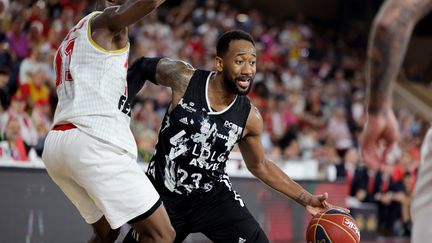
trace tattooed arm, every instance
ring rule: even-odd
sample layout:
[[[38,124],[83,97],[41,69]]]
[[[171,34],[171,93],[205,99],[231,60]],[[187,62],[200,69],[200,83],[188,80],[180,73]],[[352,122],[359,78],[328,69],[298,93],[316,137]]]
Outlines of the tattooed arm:
[[[405,55],[410,38],[415,25],[418,21],[432,9],[432,0],[387,0],[381,8],[374,21],[370,36],[368,49],[367,68],[367,75],[369,98],[369,113],[379,112],[384,108],[391,107],[392,103],[392,83],[396,78]]]
[[[392,106],[393,83],[396,78],[405,55],[411,34],[417,22],[427,13],[432,9],[432,0],[387,0],[381,8],[375,19],[371,30],[368,51],[367,67],[368,97],[369,106],[367,120],[360,138],[361,152],[366,165],[370,168],[378,170],[381,163],[387,162],[387,156],[399,139],[399,130],[397,121]]]
[[[177,104],[183,95],[194,72],[194,68],[189,64],[180,60],[175,60],[168,58],[162,58],[158,57],[154,58],[140,57],[128,68],[127,80],[128,84],[128,92],[130,99],[134,99],[134,98],[144,85],[146,80],[165,86],[170,87],[172,91],[172,101],[173,107]]]

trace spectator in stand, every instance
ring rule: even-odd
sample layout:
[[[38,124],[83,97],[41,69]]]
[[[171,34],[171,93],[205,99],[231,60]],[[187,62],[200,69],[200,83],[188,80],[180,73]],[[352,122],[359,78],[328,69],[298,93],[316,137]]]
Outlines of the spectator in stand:
[[[31,54],[22,61],[20,66],[19,77],[19,81],[20,85],[24,85],[31,79],[33,74],[40,69],[43,69],[46,74],[49,75],[50,80],[54,80],[54,74],[51,61],[49,58],[51,48],[48,44],[44,44],[39,46],[33,47],[31,51]]]
[[[5,37],[4,33],[9,29],[11,20],[11,16],[8,10],[9,4],[8,0],[0,0],[0,40],[3,40]]]
[[[326,119],[326,113],[325,106],[326,104],[321,99],[320,89],[316,88],[315,89],[309,90],[309,91],[306,102],[305,108],[302,119],[314,126],[317,127],[321,127],[325,125]]]
[[[42,156],[43,148],[46,136],[50,128],[52,123],[52,118],[51,120],[52,115],[49,103],[48,102],[43,100],[38,100],[34,105],[32,111],[31,118],[35,125],[38,136],[38,139],[36,144],[34,147],[37,155],[41,157]]]
[[[41,67],[37,67],[34,71],[30,77],[30,78],[25,84],[20,87],[20,91],[21,91],[23,96],[27,98],[27,103],[29,106],[29,108],[33,108],[34,105],[38,102],[40,102],[48,104],[50,99],[50,90],[48,85],[49,81],[46,71]]]
[[[347,183],[349,187],[349,195],[354,198],[360,202],[368,202],[372,201],[372,195],[368,195],[367,181],[368,179],[367,169],[361,163],[357,149],[351,148],[346,152],[344,157],[343,164],[338,168],[338,172],[342,174],[343,173],[346,179]],[[342,170],[343,172],[339,172]]]
[[[404,197],[402,197],[400,202],[401,204],[402,226],[402,230],[401,235],[409,237],[411,234],[411,226],[412,222],[411,213],[410,211],[413,197],[413,188],[412,186],[413,176],[411,173],[407,172],[404,175],[403,179]]]
[[[141,101],[137,101],[134,106],[134,111],[132,112],[133,120],[131,126],[135,128],[135,130],[143,130],[150,129],[154,131],[156,131],[160,128],[161,124],[162,121],[158,115],[155,111],[154,103],[155,102],[151,99],[148,99],[148,98]]]
[[[39,21],[33,21],[30,25],[28,32],[29,45],[30,49],[37,47],[44,44],[45,42],[45,37],[43,34],[43,28],[44,30],[43,24]]]
[[[20,133],[20,123],[18,118],[12,116],[8,120],[6,124],[5,130],[0,136],[0,158],[7,159],[11,159],[19,161],[28,161],[28,151],[30,148],[23,140]]]
[[[30,146],[36,145],[38,137],[37,132],[29,115],[25,112],[26,106],[26,98],[19,90],[12,98],[11,104],[7,111],[0,117],[0,127],[1,131],[5,131],[8,121],[11,117],[15,117],[19,121],[20,125],[21,135],[24,142]]]
[[[10,31],[8,31],[6,35],[7,37],[8,42],[13,54],[15,57],[19,62],[25,58],[29,54],[30,46],[29,40],[27,34],[24,29],[25,21],[24,17],[21,15],[15,15],[17,16],[13,16]]]
[[[336,148],[338,152],[339,156],[343,157],[346,151],[353,146],[352,134],[349,129],[344,108],[342,107],[337,107],[333,115],[329,120],[327,127],[328,132],[330,137],[334,140]]]
[[[10,71],[6,68],[4,67],[0,69],[0,116],[3,111],[5,111],[9,106],[11,101],[9,100],[11,99],[9,90],[8,89],[7,85],[10,78]]]
[[[404,197],[404,190],[401,178],[395,172],[395,165],[391,164],[383,164],[381,168],[380,172],[378,172],[375,178],[377,185],[375,197],[378,207],[378,217],[379,233],[385,236],[391,236],[395,235],[394,229],[394,225],[396,221],[401,219],[401,211],[402,213],[401,202]]]
[[[282,73],[281,79],[282,79],[285,88],[291,91],[301,91],[303,88],[303,79],[298,75],[296,70],[294,66],[290,66],[287,72]]]

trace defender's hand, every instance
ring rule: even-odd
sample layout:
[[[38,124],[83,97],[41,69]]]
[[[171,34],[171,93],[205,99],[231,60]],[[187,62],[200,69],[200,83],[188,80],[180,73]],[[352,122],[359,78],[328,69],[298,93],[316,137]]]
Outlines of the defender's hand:
[[[388,108],[383,111],[378,112],[373,114],[369,114],[367,121],[361,135],[360,139],[360,143],[361,153],[365,162],[368,167],[376,170],[379,169],[380,163],[386,162],[387,156],[393,147],[398,141],[400,136],[398,124],[394,113],[391,108]]]

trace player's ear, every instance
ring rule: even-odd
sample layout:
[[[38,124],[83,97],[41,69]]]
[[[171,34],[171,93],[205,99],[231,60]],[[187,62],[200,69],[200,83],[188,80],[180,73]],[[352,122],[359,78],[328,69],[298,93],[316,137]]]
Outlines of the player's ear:
[[[215,58],[215,63],[216,71],[218,72],[222,72],[223,70],[223,59],[221,57],[217,56]]]

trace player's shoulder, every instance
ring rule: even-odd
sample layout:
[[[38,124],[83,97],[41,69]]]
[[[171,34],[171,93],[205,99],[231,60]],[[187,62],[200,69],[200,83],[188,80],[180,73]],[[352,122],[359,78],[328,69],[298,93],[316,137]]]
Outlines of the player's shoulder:
[[[78,24],[82,22],[91,21],[97,16],[101,14],[103,12],[99,11],[93,11],[89,13],[83,17],[82,17],[78,23]]]
[[[193,73],[195,70],[195,68],[190,64],[185,61],[181,60],[165,57],[161,59],[158,65],[162,68],[166,69],[167,71],[176,72],[189,72]]]
[[[158,81],[163,81],[172,84],[167,86],[174,86],[174,87],[178,85],[183,86],[186,84],[188,84],[194,73],[196,69],[190,64],[182,60],[178,60],[165,57],[158,62],[157,68],[157,72],[159,77]]]
[[[246,125],[246,131],[247,135],[259,135],[262,133],[263,127],[263,119],[257,107],[252,104],[251,105],[251,106],[247,120]]]

